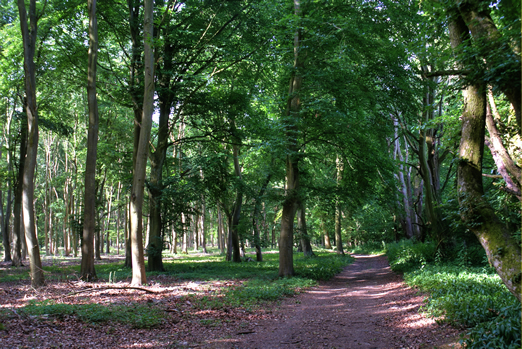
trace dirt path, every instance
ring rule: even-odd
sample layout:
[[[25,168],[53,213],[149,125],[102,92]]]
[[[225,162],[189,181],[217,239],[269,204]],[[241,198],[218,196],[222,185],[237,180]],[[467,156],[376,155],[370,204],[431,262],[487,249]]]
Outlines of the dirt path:
[[[450,348],[458,343],[458,331],[446,325],[438,325],[434,320],[417,313],[424,299],[403,283],[401,277],[392,272],[385,256],[355,256],[357,260],[334,278],[296,297],[287,299],[275,311],[275,319],[263,320],[253,324],[236,337],[206,342],[208,348],[372,348]]]

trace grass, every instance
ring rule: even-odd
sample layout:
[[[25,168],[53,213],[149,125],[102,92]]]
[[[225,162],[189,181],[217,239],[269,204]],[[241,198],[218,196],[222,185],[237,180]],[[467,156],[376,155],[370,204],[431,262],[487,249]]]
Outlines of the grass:
[[[161,309],[144,305],[108,305],[106,306],[98,304],[71,304],[57,303],[53,301],[46,300],[41,302],[31,301],[22,310],[25,315],[47,318],[49,316],[62,318],[66,316],[74,316],[87,323],[102,323],[112,321],[130,325],[134,328],[151,328],[161,324],[163,317],[163,313]]]

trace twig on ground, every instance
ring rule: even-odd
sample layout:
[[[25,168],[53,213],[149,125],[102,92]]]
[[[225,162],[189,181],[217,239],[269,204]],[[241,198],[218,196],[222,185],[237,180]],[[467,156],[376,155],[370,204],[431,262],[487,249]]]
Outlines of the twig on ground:
[[[90,288],[74,292],[72,292],[68,293],[66,297],[72,296],[78,294],[103,290],[115,289],[116,290],[123,290],[130,289],[143,291],[151,294],[155,294],[158,293],[144,288],[138,287],[133,287],[129,286],[127,287],[104,287]]]

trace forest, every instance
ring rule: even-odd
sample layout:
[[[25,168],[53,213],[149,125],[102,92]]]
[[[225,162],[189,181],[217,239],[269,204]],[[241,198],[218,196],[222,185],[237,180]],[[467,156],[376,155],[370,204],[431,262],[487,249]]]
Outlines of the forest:
[[[213,283],[209,294],[179,296],[178,303],[211,310],[240,309],[256,313],[267,302],[293,296],[323,280],[331,279],[354,260],[350,255],[386,254],[392,269],[404,276],[406,284],[430,295],[422,311],[451,325],[469,330],[460,343],[471,348],[520,348],[521,252],[521,1],[449,0],[400,1],[384,0],[187,0],[0,0],[0,250],[4,254],[0,270],[0,298],[20,286],[21,293],[37,292],[33,299],[19,306],[0,300],[0,331],[9,337],[8,324],[45,314],[82,322],[98,322],[80,311],[85,305],[69,304],[55,294],[65,284],[91,288],[125,286],[125,292],[149,294],[163,276],[172,282]],[[123,314],[118,321],[134,328],[153,328],[165,320],[156,308],[134,308],[152,322],[131,322],[123,306],[112,304],[113,314]],[[90,304],[86,312],[110,315]],[[173,347],[185,347],[181,336]],[[219,305],[212,292],[224,296]]]

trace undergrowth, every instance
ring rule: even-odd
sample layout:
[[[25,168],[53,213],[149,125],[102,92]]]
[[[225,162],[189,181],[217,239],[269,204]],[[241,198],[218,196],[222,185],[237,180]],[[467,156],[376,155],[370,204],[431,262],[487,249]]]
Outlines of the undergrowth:
[[[151,307],[144,305],[114,305],[86,304],[70,304],[58,303],[49,300],[39,301],[31,301],[23,308],[22,312],[26,315],[44,317],[55,317],[74,316],[87,323],[100,323],[112,321],[130,325],[135,328],[151,328],[161,324],[163,317],[163,313],[159,308]]]
[[[390,243],[386,245],[386,253],[392,270],[399,272],[404,272],[419,267],[421,267],[435,260],[436,254],[436,244],[433,242],[419,243],[415,243],[410,240],[403,240],[396,243]]]
[[[439,253],[435,253],[433,243],[421,243],[402,242],[388,245],[387,255],[393,270],[404,272],[404,277],[407,284],[429,294],[425,304],[421,310],[429,314],[453,325],[468,328],[468,338],[461,341],[468,348],[476,349],[489,348],[502,349],[507,348],[512,349],[521,347],[521,310],[520,303],[507,289],[493,269],[486,264],[481,267],[472,267],[473,263],[477,264],[475,257],[472,263],[468,249],[462,248],[453,260],[443,263]]]
[[[378,255],[386,253],[386,245],[384,242],[380,242],[374,241],[376,242],[366,242],[366,243],[355,246],[350,249],[350,252],[354,254],[371,255]]]

